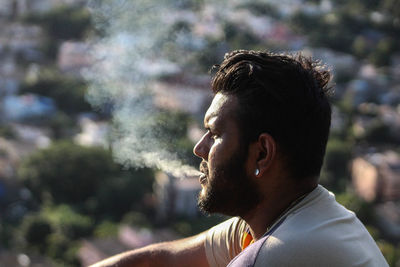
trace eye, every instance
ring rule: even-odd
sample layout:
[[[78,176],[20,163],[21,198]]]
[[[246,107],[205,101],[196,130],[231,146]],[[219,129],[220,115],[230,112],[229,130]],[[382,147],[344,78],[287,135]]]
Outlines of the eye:
[[[214,133],[209,129],[207,129],[207,132],[211,139],[216,140],[219,136],[215,133]]]

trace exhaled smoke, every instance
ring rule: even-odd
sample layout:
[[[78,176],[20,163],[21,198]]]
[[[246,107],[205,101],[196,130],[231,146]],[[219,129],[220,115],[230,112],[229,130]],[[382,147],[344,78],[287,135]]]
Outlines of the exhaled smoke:
[[[90,84],[87,98],[91,104],[97,107],[111,106],[115,128],[112,138],[113,153],[118,161],[131,166],[142,167],[142,166],[158,168],[179,177],[190,175],[194,175],[198,172],[189,166],[183,165],[176,153],[166,148],[165,142],[169,138],[164,138],[157,128],[156,116],[159,111],[154,105],[151,88],[153,82],[163,75],[169,75],[180,71],[184,66],[183,62],[189,59],[193,51],[201,49],[201,42],[192,37],[191,33],[181,26],[177,28],[176,19],[176,4],[183,1],[168,1],[122,0],[104,1],[94,0],[89,2],[89,7],[93,15],[95,23],[102,37],[94,41],[92,53],[96,63],[84,74]]]

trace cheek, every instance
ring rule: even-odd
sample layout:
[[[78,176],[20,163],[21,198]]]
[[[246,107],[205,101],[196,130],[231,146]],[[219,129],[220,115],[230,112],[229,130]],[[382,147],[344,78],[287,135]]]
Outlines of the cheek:
[[[223,154],[224,149],[223,147],[223,143],[217,139],[218,140],[215,140],[209,151],[208,158],[208,160],[210,167],[217,162],[220,161],[224,153]]]

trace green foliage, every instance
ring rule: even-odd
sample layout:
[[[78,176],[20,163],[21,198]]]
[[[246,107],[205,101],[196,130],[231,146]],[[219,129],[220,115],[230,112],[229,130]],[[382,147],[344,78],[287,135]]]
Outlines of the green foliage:
[[[177,138],[181,138],[186,136],[188,123],[190,122],[190,116],[185,113],[177,111],[171,111],[165,110],[158,113],[154,119],[155,123],[154,130],[158,138],[166,139],[167,142],[171,141]]]
[[[0,243],[4,249],[8,249],[12,245],[11,242],[12,241],[14,236],[14,232],[12,228],[12,225],[7,222],[7,221],[3,219],[1,220],[0,221]]]
[[[336,199],[337,201],[348,209],[356,213],[357,217],[365,224],[369,224],[374,222],[374,217],[371,205],[360,198],[353,192],[351,192],[347,191],[336,195]]]
[[[382,240],[379,240],[378,239],[377,244],[386,260],[388,262],[389,266],[398,267],[400,264],[400,248],[386,241]]]
[[[400,139],[396,136],[394,135],[392,130],[390,126],[386,124],[379,119],[375,119],[372,123],[366,130],[363,140],[371,144],[379,145],[386,144],[398,144],[400,143]]]
[[[225,34],[225,38],[230,50],[241,49],[255,49],[255,45],[261,42],[259,41],[252,33],[245,29],[240,28],[239,26],[233,23],[229,22],[225,22],[223,31]]]
[[[59,49],[60,41],[56,39],[51,38],[47,37],[49,38],[44,39],[40,46],[40,50],[48,61],[52,62],[56,61]]]
[[[204,4],[204,0],[177,0],[179,1],[174,1],[174,3],[176,6],[176,8],[185,9],[199,10]]]
[[[352,44],[352,51],[355,56],[360,59],[365,58],[368,54],[370,52],[369,49],[368,41],[365,37],[361,36],[357,36],[354,40]]]
[[[103,221],[98,225],[94,231],[94,236],[98,238],[104,238],[112,236],[116,236],[118,232],[119,225],[110,221]]]
[[[23,19],[23,22],[27,24],[36,24],[42,27],[46,31],[47,35],[41,46],[41,50],[48,60],[53,61],[55,60],[58,52],[59,45],[62,40],[80,40],[91,34],[94,30],[92,23],[92,19],[89,10],[80,6],[68,6],[60,6],[45,13],[36,13],[30,14]]]
[[[82,203],[87,200],[90,196],[94,196],[106,180],[113,176],[117,170],[117,166],[113,161],[110,152],[98,147],[85,147],[67,142],[53,143],[49,148],[38,151],[22,161],[18,169],[18,176],[27,186],[32,192],[36,198],[42,201],[47,193],[55,203],[69,203],[73,204]]]
[[[52,70],[44,70],[40,74],[37,80],[27,81],[20,87],[20,93],[32,93],[52,98],[56,103],[57,107],[68,114],[73,114],[86,111],[90,111],[91,109],[90,105],[85,100],[85,95],[87,90],[87,86],[85,82],[81,80],[64,76],[59,73]]]
[[[105,180],[98,189],[95,195],[95,207],[93,211],[97,218],[101,218],[110,219],[116,221],[120,220],[128,211],[135,210],[144,211],[147,207],[143,205],[143,201],[144,197],[152,192],[153,184],[153,172],[149,169],[140,169],[136,170],[129,170],[121,172],[113,177],[112,179]]]
[[[323,169],[322,181],[332,190],[337,191],[343,191],[348,181],[350,176],[348,166],[352,156],[351,147],[350,143],[343,140],[331,138],[328,143],[326,150],[325,161]]]
[[[343,177],[346,173],[344,170],[347,166],[348,162],[351,158],[351,145],[347,142],[343,140],[335,139],[330,139],[327,145],[326,151],[326,155],[325,164],[328,170]]]
[[[56,204],[69,204],[80,211],[90,215],[97,219],[120,220],[123,215],[132,210],[144,210],[143,201],[144,197],[152,192],[153,178],[153,173],[150,169],[122,170],[120,166],[114,163],[110,152],[99,147],[86,147],[67,142],[56,142],[46,149],[40,150],[23,160],[18,169],[18,176],[32,192],[34,197],[41,203],[49,202]],[[83,235],[88,231],[89,222],[70,216],[74,220],[85,223],[82,227],[67,229],[71,237]],[[47,218],[61,222],[65,219],[68,223],[68,218],[58,217],[70,213],[67,207],[61,206],[62,211],[58,212],[54,211]]]
[[[124,215],[123,219],[120,221],[124,224],[132,225],[136,227],[145,228],[151,228],[151,224],[147,217],[142,213],[140,212],[136,212],[132,211]]]
[[[52,258],[58,266],[80,266],[80,264],[77,253],[81,243],[77,241],[73,241],[69,239],[64,235],[59,233],[54,233],[49,236],[48,241],[48,247],[47,245],[46,255]]]
[[[46,206],[38,213],[30,215],[24,218],[20,228],[18,230],[23,241],[23,248],[35,250],[50,257],[63,266],[77,266],[79,263],[77,257],[77,252],[79,248],[79,244],[78,240],[83,237],[89,236],[93,230],[93,221],[87,216],[75,212],[70,206],[63,205],[57,206]]]
[[[90,217],[80,214],[76,212],[68,205],[62,204],[63,205],[46,207],[41,212],[42,216],[48,220],[56,231],[66,236],[72,240],[87,236],[92,232],[93,221]]]
[[[400,2],[397,0],[383,0],[385,1],[380,1],[381,3],[382,10],[384,13],[389,15],[395,19],[395,21],[400,19]],[[397,24],[397,28],[399,28],[398,22]],[[396,23],[392,23],[395,25],[396,25]]]
[[[371,1],[352,0],[350,1],[335,1],[333,11],[326,14],[309,14],[298,12],[290,18],[290,23],[293,29],[299,33],[307,36],[311,45],[318,47],[326,47],[343,52],[353,54],[360,59],[365,59],[374,64],[380,66],[390,65],[391,54],[399,51],[400,35],[400,27],[398,21],[399,12],[392,9],[388,9],[387,6],[396,6],[392,0],[382,1],[371,0]],[[375,12],[384,16],[384,20],[377,22],[371,19],[371,14]]]
[[[191,117],[187,114],[179,111],[169,111],[165,110],[158,113],[154,119],[154,123],[151,127],[151,129],[146,129],[146,134],[151,131],[154,135],[154,137],[164,146],[162,147],[172,153],[176,153],[180,159],[182,159],[185,163],[194,165],[198,167],[199,161],[193,154],[192,150],[194,145],[187,137],[188,126],[192,121]]]
[[[69,116],[63,112],[57,112],[50,118],[46,121],[47,124],[51,130],[52,131],[52,135],[54,139],[59,140],[65,138],[67,138],[73,134],[71,134],[76,128],[76,124],[74,120]]]
[[[193,58],[193,62],[189,62],[192,64],[190,65],[196,65],[200,72],[205,73],[209,71],[211,66],[212,66],[223,59],[224,54],[227,49],[227,45],[225,41],[220,40],[216,40],[212,39],[214,40],[208,40],[208,44],[206,48],[196,54],[197,55]]]
[[[15,131],[10,125],[4,124],[0,124],[0,136],[5,138],[8,139],[14,139],[18,136],[17,135]]]
[[[374,49],[370,54],[369,58],[372,63],[378,66],[385,66],[390,64],[391,62],[391,56],[397,49],[397,45],[395,41],[391,38],[385,38],[381,40],[380,40]]]
[[[354,15],[366,14],[371,11],[374,10],[378,10],[380,2],[379,0],[350,0],[352,1],[338,0],[340,1],[335,1],[334,3],[338,9],[343,10],[352,9],[347,11]]]
[[[50,38],[63,39],[63,40],[76,39],[81,39],[85,37],[92,28],[91,18],[88,10],[84,8],[77,6],[61,6],[46,13],[40,14],[32,14],[26,17],[24,20],[27,23],[32,23],[37,24],[44,27]]]
[[[258,1],[252,1],[250,2],[244,3],[239,5],[238,8],[242,8],[247,10],[251,12],[253,14],[259,16],[268,16],[279,19],[281,17],[280,16],[276,8],[276,7],[269,3]]]
[[[25,240],[26,244],[30,247],[35,249],[42,253],[45,251],[47,244],[47,237],[51,234],[53,230],[50,222],[43,217],[39,215],[30,215],[24,219],[20,229],[22,235]]]
[[[323,16],[319,15],[307,15],[302,13],[298,13],[293,16],[291,23],[295,29],[302,33],[307,35],[311,44],[314,46],[328,47],[335,50],[350,53],[349,48],[351,48],[355,34],[358,34],[361,30],[364,22],[358,18],[345,13],[341,13],[330,13]]]
[[[376,228],[370,225],[366,225],[366,229],[367,229],[369,233],[372,237],[374,240],[378,240],[379,239],[381,234],[379,230]]]
[[[210,216],[203,216],[196,218],[184,218],[186,217],[179,218],[171,223],[172,228],[180,235],[183,236],[189,236],[197,234],[206,230],[226,220],[227,220],[228,217],[219,215],[212,215]]]

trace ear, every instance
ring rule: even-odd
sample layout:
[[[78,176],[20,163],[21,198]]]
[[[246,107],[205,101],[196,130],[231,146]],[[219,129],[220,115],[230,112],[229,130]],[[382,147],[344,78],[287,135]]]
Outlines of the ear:
[[[256,161],[256,167],[259,171],[255,173],[256,177],[261,177],[270,167],[272,163],[276,156],[276,143],[272,136],[266,133],[262,133],[259,137],[257,143],[258,153]]]

